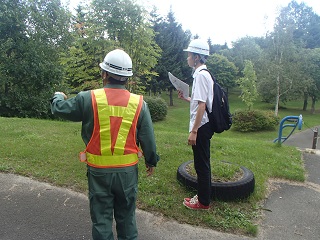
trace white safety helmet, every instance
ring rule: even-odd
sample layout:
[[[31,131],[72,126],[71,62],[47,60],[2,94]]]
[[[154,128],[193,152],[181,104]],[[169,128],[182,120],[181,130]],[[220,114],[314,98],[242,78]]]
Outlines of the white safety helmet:
[[[116,49],[108,53],[105,57],[102,63],[98,64],[101,68],[109,73],[111,73],[114,78],[118,80],[123,81],[127,80],[127,77],[129,77],[133,75],[132,70],[132,61],[130,57],[127,53],[120,49]],[[113,74],[120,76],[124,76],[122,77],[113,76]]]
[[[209,46],[207,42],[202,40],[203,39],[195,39],[191,41],[187,49],[184,49],[184,51],[189,52],[196,53],[201,55],[208,56],[210,55],[209,50]]]

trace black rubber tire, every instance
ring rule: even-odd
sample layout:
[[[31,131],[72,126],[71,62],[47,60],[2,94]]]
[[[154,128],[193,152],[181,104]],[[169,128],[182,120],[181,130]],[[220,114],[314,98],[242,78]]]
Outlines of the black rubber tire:
[[[240,166],[243,172],[243,176],[240,180],[233,182],[212,182],[211,187],[212,199],[215,199],[225,201],[230,201],[243,199],[249,197],[251,193],[253,193],[255,185],[255,181],[253,172],[246,168],[242,166]],[[186,162],[181,164],[178,168],[177,173],[177,178],[180,183],[187,187],[190,187],[197,190],[197,178],[189,174],[186,169],[187,165],[188,165],[194,161],[192,160]]]

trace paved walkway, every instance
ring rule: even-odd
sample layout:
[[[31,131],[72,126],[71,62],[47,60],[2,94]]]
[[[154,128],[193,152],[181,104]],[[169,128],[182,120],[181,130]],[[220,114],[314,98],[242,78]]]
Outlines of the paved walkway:
[[[306,183],[284,182],[271,182],[274,190],[266,200],[264,205],[265,213],[259,228],[259,235],[255,238],[222,233],[208,229],[199,228],[184,224],[180,224],[174,221],[139,210],[137,210],[137,218],[140,240],[210,240],[214,239],[225,240],[255,239],[272,240],[318,240],[320,235],[320,154],[319,150],[313,153],[309,151],[302,154],[308,175]],[[87,197],[83,194],[76,193],[66,189],[56,187],[27,178],[15,175],[0,173],[0,240],[70,240],[91,239],[89,214]],[[284,143],[298,147],[303,150],[307,147],[311,146],[313,133],[310,129],[293,135]]]

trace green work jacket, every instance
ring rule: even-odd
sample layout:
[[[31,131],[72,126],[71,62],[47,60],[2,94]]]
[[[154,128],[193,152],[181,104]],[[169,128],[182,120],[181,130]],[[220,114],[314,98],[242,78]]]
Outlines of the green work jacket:
[[[67,120],[78,122],[82,122],[82,126],[81,135],[86,146],[89,142],[93,133],[94,123],[94,117],[92,105],[91,95],[91,91],[84,91],[77,94],[76,96],[66,100],[65,101],[63,95],[59,94],[55,94],[51,101],[51,110],[53,114]],[[156,146],[153,127],[150,113],[146,102],[144,102],[138,119],[137,126],[137,144],[142,148],[145,161],[146,165],[155,167],[159,161],[159,157],[156,152]],[[121,85],[108,84],[103,88],[125,89],[125,86]]]

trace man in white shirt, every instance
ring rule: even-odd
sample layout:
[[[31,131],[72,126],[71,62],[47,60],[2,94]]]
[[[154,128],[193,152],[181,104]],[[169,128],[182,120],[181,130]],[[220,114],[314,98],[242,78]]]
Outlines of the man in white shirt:
[[[213,85],[214,83],[209,72],[202,69],[206,69],[205,61],[209,55],[209,44],[199,38],[191,41],[188,48],[183,51],[189,52],[187,60],[189,66],[194,69],[192,91],[191,98],[185,99],[180,91],[178,97],[190,102],[190,118],[188,144],[192,146],[194,158],[194,165],[197,175],[198,186],[197,195],[191,198],[185,198],[183,203],[187,208],[197,210],[206,210],[210,208],[211,194],[211,176],[210,153],[210,141],[213,134],[206,111],[206,105],[210,113],[212,111],[213,91]]]

